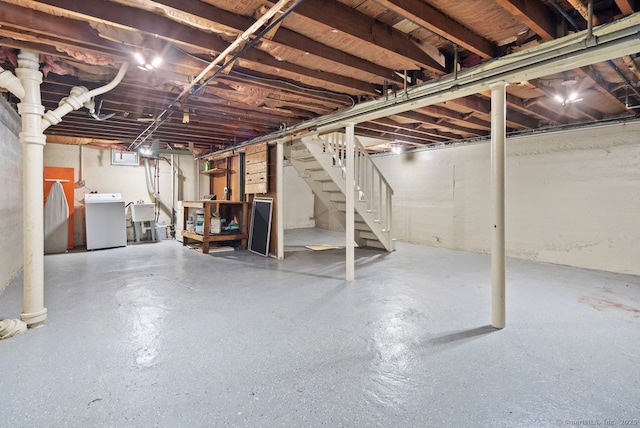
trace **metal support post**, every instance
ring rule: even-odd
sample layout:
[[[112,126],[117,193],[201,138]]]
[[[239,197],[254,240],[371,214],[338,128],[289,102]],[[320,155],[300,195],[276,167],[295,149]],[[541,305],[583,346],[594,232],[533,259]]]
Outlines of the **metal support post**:
[[[355,279],[355,205],[354,196],[354,155],[355,125],[351,122],[346,128],[346,174],[345,181],[346,205],[346,281],[352,281]]]
[[[277,142],[276,155],[277,159],[276,164],[276,185],[277,189],[276,202],[277,252],[277,259],[284,259],[284,151],[283,142]]]
[[[493,218],[492,251],[491,255],[492,277],[492,326],[501,329],[505,327],[505,190],[505,167],[506,153],[505,149],[506,133],[506,82],[498,82],[491,85],[491,175]]]

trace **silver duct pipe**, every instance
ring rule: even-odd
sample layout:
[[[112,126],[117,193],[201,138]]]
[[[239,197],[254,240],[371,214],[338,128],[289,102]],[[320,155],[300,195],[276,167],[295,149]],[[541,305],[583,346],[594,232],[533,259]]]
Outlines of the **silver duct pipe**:
[[[175,224],[175,213],[172,206],[162,199],[159,192],[154,187],[152,180],[152,175],[150,169],[149,159],[145,157],[143,160],[145,171],[146,180],[148,191],[154,198],[164,209],[170,213],[171,224]]]

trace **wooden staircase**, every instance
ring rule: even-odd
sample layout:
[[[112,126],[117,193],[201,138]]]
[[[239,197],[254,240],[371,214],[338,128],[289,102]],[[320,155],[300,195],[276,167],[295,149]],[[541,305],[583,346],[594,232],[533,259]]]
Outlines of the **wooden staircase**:
[[[346,138],[345,134],[336,132],[318,137],[304,137],[293,142],[285,147],[284,154],[315,194],[329,210],[331,214],[344,226],[346,221]],[[379,248],[388,251],[395,251],[395,240],[391,237],[392,203],[393,190],[356,137],[354,159],[355,225],[355,240],[358,245]]]

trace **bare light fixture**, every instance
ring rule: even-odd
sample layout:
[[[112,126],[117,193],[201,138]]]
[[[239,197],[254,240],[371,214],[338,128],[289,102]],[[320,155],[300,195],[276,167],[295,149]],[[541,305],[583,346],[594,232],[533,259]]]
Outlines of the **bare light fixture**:
[[[392,142],[387,145],[391,152],[391,153],[395,154],[399,154],[403,151],[403,147],[402,144],[396,141]]]
[[[134,57],[138,64],[138,68],[146,71],[150,71],[155,69],[162,63],[162,59],[160,55],[156,52],[149,48],[145,48],[134,52]]]
[[[145,156],[150,156],[152,153],[152,151],[150,147],[146,146],[142,146],[139,150],[140,155]]]
[[[565,88],[565,94],[555,94],[554,99],[563,105],[565,105],[578,102],[582,100],[583,98],[579,96],[578,90],[573,87],[578,83],[575,79],[567,79],[561,83]]]

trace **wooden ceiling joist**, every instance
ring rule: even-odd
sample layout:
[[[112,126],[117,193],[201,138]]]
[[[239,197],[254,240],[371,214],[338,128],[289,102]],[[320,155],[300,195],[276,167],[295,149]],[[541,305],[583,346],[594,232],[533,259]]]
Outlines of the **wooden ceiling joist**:
[[[544,40],[547,41],[555,39],[558,35],[557,34],[556,16],[542,3],[538,1],[518,0],[496,0],[497,3],[524,23]]]
[[[439,75],[446,73],[444,67],[421,49],[404,34],[346,5],[334,0],[304,0],[293,13],[316,23],[320,23],[331,28],[386,51],[391,55],[399,55],[409,59],[415,63],[416,68],[421,67]]]
[[[379,4],[387,8],[400,16],[405,18],[418,25],[476,54],[484,59],[490,59],[496,56],[497,47],[489,41],[479,36],[433,7],[420,0],[374,0]]]
[[[320,43],[310,38],[284,28],[279,28],[278,32],[268,41],[282,48],[289,48],[304,52],[310,53],[325,60],[334,62],[371,75],[380,79],[400,82],[402,80],[397,77],[393,71],[366,60]],[[205,19],[217,25],[223,25],[229,31],[240,33],[253,24],[253,20],[248,17],[231,13],[202,2],[181,2],[177,4],[173,1],[164,0],[158,2],[173,9],[191,14],[201,19]]]
[[[203,79],[186,104],[174,101],[203,69],[259,16],[271,2],[236,3],[223,1],[123,0],[0,0],[0,65],[12,73],[18,48],[40,53],[43,73],[42,99],[47,109],[53,109],[74,85],[95,88],[110,81],[123,61],[132,61],[133,50],[147,47],[163,53],[163,63],[151,73],[131,67],[119,86],[94,100],[101,116],[116,113],[109,120],[98,122],[81,109],[47,130],[48,135],[95,141],[113,137],[114,144],[133,141],[152,119],[172,105],[175,112],[154,133],[154,137],[184,145],[190,142],[199,150],[244,142],[282,129],[303,126],[305,121],[334,113],[347,115],[360,111],[361,105],[384,97],[386,87],[402,88],[406,70],[411,70],[409,87],[424,83],[442,84],[437,78],[445,75],[444,57],[452,54],[450,41],[459,47],[461,75],[478,63],[504,54],[503,45],[525,57],[538,43],[557,39],[565,21],[559,10],[546,1],[496,0],[496,5],[470,13],[479,4],[472,0],[445,1],[437,0],[305,0],[270,33],[247,48],[232,65],[205,86],[199,86],[216,72],[215,67]],[[617,116],[630,117],[625,107],[623,88],[627,85],[634,89],[640,85],[640,70],[632,53],[591,67],[556,72],[545,78],[507,86],[507,126],[512,129],[535,129],[541,126],[586,123]],[[489,135],[491,122],[489,94],[467,94],[463,97],[425,107],[400,113],[401,108],[388,109],[390,117],[376,119],[357,128],[362,134],[385,139],[402,139],[412,145],[440,145]],[[594,1],[594,25],[630,15],[621,26],[638,25],[634,14],[637,2],[630,0]],[[576,78],[589,101],[559,107],[551,101],[552,93],[563,80]],[[588,16],[585,0],[569,0],[557,3],[569,13],[583,16],[576,24],[583,27]]]

